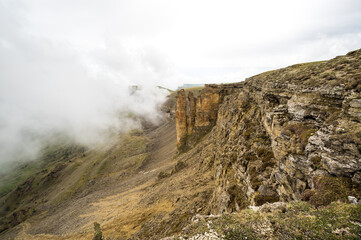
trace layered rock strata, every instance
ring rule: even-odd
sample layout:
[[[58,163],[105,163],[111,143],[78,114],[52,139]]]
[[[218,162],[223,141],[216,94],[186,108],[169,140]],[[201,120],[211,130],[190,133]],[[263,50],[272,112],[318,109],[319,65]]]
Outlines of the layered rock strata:
[[[301,199],[309,201],[316,205],[323,205],[338,199],[347,200],[347,195],[356,195],[360,197],[361,189],[361,49],[328,61],[294,65],[283,69],[267,72],[247,79],[243,84],[208,86],[201,92],[196,101],[195,119],[193,121],[192,96],[186,99],[184,91],[178,92],[177,105],[177,121],[178,147],[189,144],[189,139],[201,133],[200,129],[206,127],[211,130],[202,142],[202,148],[194,151],[200,151],[200,162],[204,165],[214,168],[215,188],[212,198],[209,203],[209,212],[216,213],[237,211],[249,205],[260,205],[267,202],[299,200]]]
[[[189,91],[187,97],[184,89],[178,91],[176,99],[177,105],[176,118],[177,140],[177,148],[182,151],[190,147],[195,145],[197,141],[215,125],[217,118],[219,106],[223,100],[224,96],[228,95],[238,89],[242,88],[243,84],[239,83],[240,84],[231,84],[219,85],[211,84],[205,85],[204,89],[202,89],[197,97],[194,97],[193,92]]]

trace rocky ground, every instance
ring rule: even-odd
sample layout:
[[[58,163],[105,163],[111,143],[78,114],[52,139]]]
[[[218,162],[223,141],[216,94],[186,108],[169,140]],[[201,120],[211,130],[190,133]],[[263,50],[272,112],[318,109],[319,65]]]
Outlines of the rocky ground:
[[[180,239],[200,239],[204,240],[219,239],[323,239],[361,239],[361,204],[335,202],[326,207],[317,208],[305,202],[290,202],[292,203],[279,202],[265,204],[259,207],[252,206],[237,213],[205,216],[197,215],[193,217],[190,225],[184,228],[180,236],[164,238],[163,240]]]

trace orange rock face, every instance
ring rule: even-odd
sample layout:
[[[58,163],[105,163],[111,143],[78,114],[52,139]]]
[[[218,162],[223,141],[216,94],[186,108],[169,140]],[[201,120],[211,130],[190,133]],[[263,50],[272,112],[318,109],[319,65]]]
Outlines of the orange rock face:
[[[197,99],[196,106],[196,116],[195,127],[207,127],[215,123],[217,116],[219,106],[221,99],[221,93],[220,89],[207,87],[202,92],[198,97]]]
[[[224,96],[233,91],[233,89],[241,87],[241,85],[232,84],[220,85],[209,84],[205,86],[203,90],[199,94],[196,99],[193,92],[189,92],[187,97],[183,89],[178,91],[177,96],[176,126],[177,136],[177,146],[179,150],[186,146],[190,147],[196,143],[193,143],[212,128],[216,124],[219,106],[223,100]]]
[[[177,147],[182,146],[180,145],[185,144],[185,139],[187,135],[187,116],[186,111],[187,101],[185,91],[182,89],[177,92],[177,102],[176,121],[177,142]]]

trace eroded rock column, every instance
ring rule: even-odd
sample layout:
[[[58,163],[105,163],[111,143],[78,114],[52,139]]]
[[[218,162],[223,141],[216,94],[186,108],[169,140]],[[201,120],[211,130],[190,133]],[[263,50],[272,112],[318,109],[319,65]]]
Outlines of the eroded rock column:
[[[177,141],[177,145],[178,149],[181,145],[185,144],[185,140],[187,135],[187,118],[186,109],[187,103],[185,91],[182,89],[177,92],[177,100],[176,123]]]

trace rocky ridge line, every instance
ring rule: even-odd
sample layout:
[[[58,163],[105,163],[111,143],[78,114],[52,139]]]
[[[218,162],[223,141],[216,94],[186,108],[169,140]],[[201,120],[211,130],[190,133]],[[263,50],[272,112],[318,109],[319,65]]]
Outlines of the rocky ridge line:
[[[209,165],[214,167],[215,189],[208,207],[213,214],[237,211],[251,205],[261,205],[267,202],[302,200],[309,201],[315,205],[324,205],[339,199],[347,201],[347,195],[354,195],[359,198],[361,192],[361,75],[361,49],[328,61],[296,65],[282,69],[268,72],[252,77],[242,83],[223,85],[207,85],[200,93],[196,102],[195,121],[192,94],[187,99],[183,90],[178,92],[176,121],[177,131],[177,146],[180,151],[186,151],[202,140],[201,149],[195,150],[202,153],[199,161],[204,165]]]

